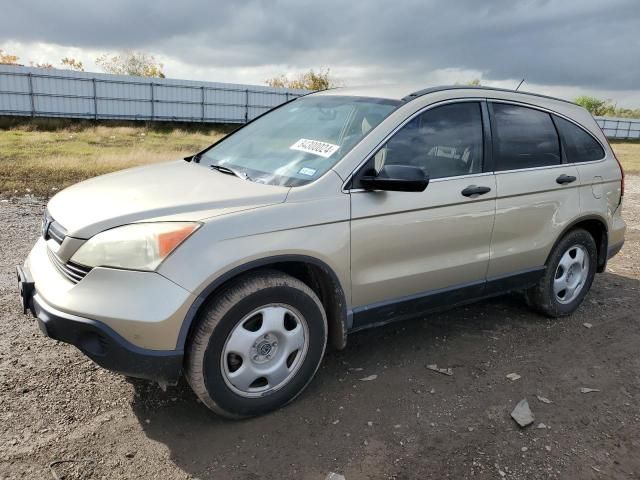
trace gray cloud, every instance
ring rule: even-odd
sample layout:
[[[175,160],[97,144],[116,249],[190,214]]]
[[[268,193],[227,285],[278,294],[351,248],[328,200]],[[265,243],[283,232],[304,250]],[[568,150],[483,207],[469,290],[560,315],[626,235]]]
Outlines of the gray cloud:
[[[0,41],[43,42],[103,50],[138,49],[178,58],[189,64],[213,67],[257,67],[267,65],[357,67],[385,75],[379,80],[402,80],[418,78],[435,69],[451,68],[482,71],[485,78],[496,80],[525,77],[531,83],[613,90],[637,89],[640,77],[640,6],[637,0],[548,0],[494,0],[482,2],[476,0],[440,1],[411,0],[346,2],[331,0],[304,5],[299,1],[245,1],[221,2],[160,0],[144,2],[126,0],[96,1],[72,1],[33,0],[20,2],[7,2],[0,17]]]

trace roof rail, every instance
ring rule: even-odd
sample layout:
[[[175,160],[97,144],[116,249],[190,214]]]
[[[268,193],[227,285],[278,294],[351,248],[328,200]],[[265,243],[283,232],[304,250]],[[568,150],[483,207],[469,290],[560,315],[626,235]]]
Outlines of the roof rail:
[[[427,94],[449,90],[456,90],[465,89],[507,92],[522,95],[529,95],[563,102],[576,105],[575,103],[568,100],[550,96],[527,92],[493,87],[481,86],[453,85],[446,85],[442,86],[439,86],[427,88],[413,92],[402,98],[402,101],[407,102]]]

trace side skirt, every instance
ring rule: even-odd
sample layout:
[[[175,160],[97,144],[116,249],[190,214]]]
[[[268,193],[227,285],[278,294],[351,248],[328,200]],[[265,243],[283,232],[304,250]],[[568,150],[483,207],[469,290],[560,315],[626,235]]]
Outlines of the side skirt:
[[[458,306],[476,302],[476,301],[501,295],[516,290],[520,290],[532,286],[544,275],[545,267],[543,266],[506,276],[503,276],[442,289],[434,290],[396,299],[358,307],[351,312],[353,316],[353,327],[349,333],[406,319],[418,317],[426,313],[445,310]]]

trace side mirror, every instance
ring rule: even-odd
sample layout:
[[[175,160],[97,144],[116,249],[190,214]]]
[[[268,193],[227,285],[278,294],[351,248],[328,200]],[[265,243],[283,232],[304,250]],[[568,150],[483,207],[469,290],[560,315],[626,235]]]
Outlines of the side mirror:
[[[360,180],[361,185],[367,190],[399,191],[406,192],[421,192],[425,190],[429,182],[429,178],[421,168],[405,165],[388,165],[383,167],[377,175],[373,176],[363,176]]]

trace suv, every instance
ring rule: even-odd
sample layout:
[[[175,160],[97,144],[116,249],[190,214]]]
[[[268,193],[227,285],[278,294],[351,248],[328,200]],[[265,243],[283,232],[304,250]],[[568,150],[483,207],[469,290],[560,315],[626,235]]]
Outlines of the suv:
[[[413,92],[393,87],[331,90],[310,94],[281,105],[194,156],[181,160],[126,170],[85,181],[60,192],[50,200],[42,224],[42,234],[18,274],[23,307],[34,314],[44,335],[75,345],[101,366],[124,374],[158,381],[162,386],[176,383],[182,373],[201,400],[216,413],[233,418],[262,414],[290,402],[307,386],[321,363],[327,343],[340,350],[346,346],[348,333],[511,291],[522,291],[529,305],[550,318],[574,313],[586,296],[595,276],[623,246],[625,226],[620,214],[624,183],[622,170],[598,125],[586,110],[570,102],[532,94],[467,86],[434,88]]]

